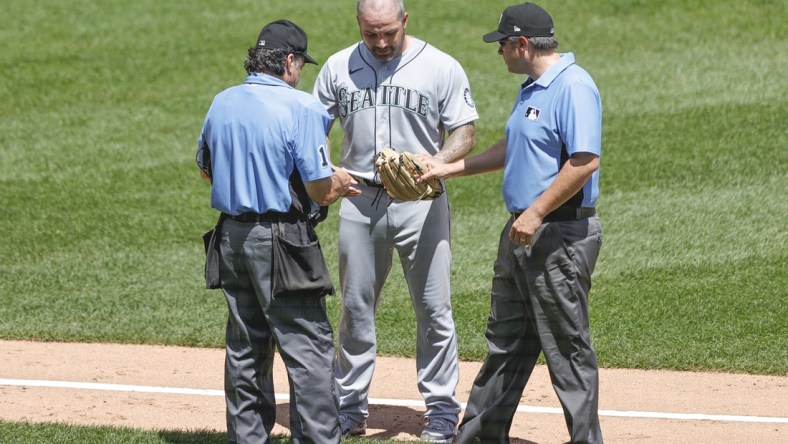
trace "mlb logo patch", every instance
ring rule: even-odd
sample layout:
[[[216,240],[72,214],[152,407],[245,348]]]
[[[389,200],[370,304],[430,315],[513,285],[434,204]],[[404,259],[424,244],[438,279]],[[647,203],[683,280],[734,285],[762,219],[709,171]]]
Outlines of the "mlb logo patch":
[[[537,108],[531,107],[530,106],[526,109],[525,113],[525,117],[530,120],[533,121],[539,120],[538,119],[540,112],[541,111]]]

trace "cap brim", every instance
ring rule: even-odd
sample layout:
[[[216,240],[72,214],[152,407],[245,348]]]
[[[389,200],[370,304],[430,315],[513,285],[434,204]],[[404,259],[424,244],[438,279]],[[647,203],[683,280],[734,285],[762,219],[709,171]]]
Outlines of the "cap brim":
[[[500,32],[500,31],[496,30],[496,31],[491,32],[483,36],[483,41],[487,43],[490,43],[499,41],[509,36],[509,35]]]
[[[313,64],[318,65],[317,61],[315,61],[312,57],[305,53],[303,55],[305,59],[305,62]]]

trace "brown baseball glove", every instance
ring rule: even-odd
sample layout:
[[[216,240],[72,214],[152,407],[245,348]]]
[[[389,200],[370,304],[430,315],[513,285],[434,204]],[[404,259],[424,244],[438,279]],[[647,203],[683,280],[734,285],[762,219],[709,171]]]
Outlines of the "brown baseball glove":
[[[444,191],[443,184],[437,179],[431,179],[422,183],[416,183],[417,177],[427,171],[426,166],[411,152],[398,152],[391,148],[385,148],[375,157],[375,164],[381,181],[386,191],[392,198],[403,201],[412,201],[434,199],[441,195]]]

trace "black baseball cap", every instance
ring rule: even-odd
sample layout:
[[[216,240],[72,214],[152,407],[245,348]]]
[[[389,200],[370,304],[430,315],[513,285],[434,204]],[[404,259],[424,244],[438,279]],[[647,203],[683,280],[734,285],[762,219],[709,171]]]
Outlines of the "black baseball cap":
[[[552,37],[554,34],[554,27],[552,18],[544,9],[535,4],[526,2],[522,4],[507,7],[501,15],[499,22],[498,29],[483,36],[483,40],[488,43],[499,41],[510,36],[543,37]]]
[[[303,29],[289,20],[281,19],[270,23],[264,26],[259,35],[257,42],[257,46],[267,49],[284,49],[292,53],[303,55],[307,63],[318,64],[315,60],[307,54],[307,36]]]

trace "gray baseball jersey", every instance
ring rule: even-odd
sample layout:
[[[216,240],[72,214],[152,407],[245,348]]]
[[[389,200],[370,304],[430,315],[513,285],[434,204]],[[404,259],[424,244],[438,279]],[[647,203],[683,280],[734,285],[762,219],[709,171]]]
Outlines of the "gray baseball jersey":
[[[356,176],[372,180],[375,176],[374,157],[381,148],[391,147],[399,151],[421,152],[433,155],[440,151],[447,131],[478,119],[467,76],[459,63],[452,57],[420,39],[410,36],[409,46],[402,56],[388,62],[379,62],[361,41],[331,56],[322,67],[312,92],[326,107],[332,119],[338,118],[344,131],[354,137],[344,139],[340,165]]]

